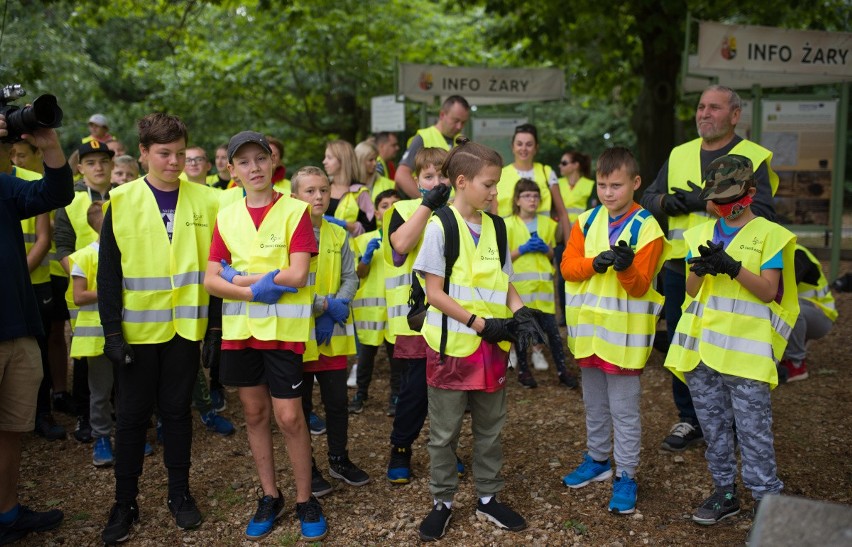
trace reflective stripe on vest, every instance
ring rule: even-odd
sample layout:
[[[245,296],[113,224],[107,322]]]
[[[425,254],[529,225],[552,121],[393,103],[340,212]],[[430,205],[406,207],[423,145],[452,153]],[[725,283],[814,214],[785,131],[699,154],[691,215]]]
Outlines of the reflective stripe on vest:
[[[97,302],[73,308],[72,331],[71,345],[69,349],[70,356],[74,358],[92,357],[104,354],[104,336]],[[90,244],[76,251],[68,256],[69,270],[76,269],[81,270],[86,281],[86,290],[97,292],[97,276],[98,252],[94,246]],[[73,307],[73,276],[65,295],[66,302]],[[68,314],[72,314],[71,307]]]
[[[587,208],[589,200],[595,189],[595,182],[587,177],[580,177],[572,188],[566,177],[561,177],[558,180],[559,191],[568,214],[569,223],[573,224],[576,220]]]
[[[545,253],[527,253],[518,257],[513,263],[514,274],[513,279],[513,285],[524,303],[529,307],[550,314],[555,314],[555,308],[553,281],[555,269],[552,261]],[[509,250],[515,250],[528,241],[531,235],[526,223],[517,214],[505,218]],[[538,215],[536,232],[539,237],[552,248],[556,245],[556,231],[558,223],[544,215]]]
[[[394,265],[392,248],[389,242],[390,237],[388,234],[383,240],[379,250],[384,263],[385,287],[385,296],[387,304],[387,314],[388,318],[387,329],[389,336],[394,338],[399,335],[417,336],[422,333],[410,329],[407,320],[407,316],[410,309],[409,302],[413,273],[412,275],[413,264],[419,252],[422,241],[422,237],[406,256],[404,262],[399,266]],[[404,221],[408,221],[414,212],[421,204],[421,199],[397,201],[384,215],[383,225],[389,227],[394,210],[398,213]]]
[[[379,252],[374,252],[367,276],[360,279],[359,287],[351,304],[354,322],[360,343],[372,346],[377,346],[382,344],[386,337],[387,311],[387,304],[385,296],[384,262]],[[353,243],[356,258],[363,257],[371,241],[377,238],[381,238],[382,234],[378,229],[354,238]],[[390,339],[395,341],[395,336]]]
[[[820,275],[816,285],[801,282],[797,285],[797,289],[799,297],[810,302],[820,309],[831,321],[835,321],[838,316],[834,298],[829,286],[821,265],[814,255],[806,247],[796,244],[796,252],[802,251],[807,257],[818,269]]]

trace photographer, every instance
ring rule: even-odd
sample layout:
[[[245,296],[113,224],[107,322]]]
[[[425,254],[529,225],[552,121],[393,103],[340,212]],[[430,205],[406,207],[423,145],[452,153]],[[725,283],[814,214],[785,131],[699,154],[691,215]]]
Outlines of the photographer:
[[[21,455],[21,433],[33,430],[35,418],[36,395],[42,376],[39,349],[35,337],[44,335],[27,266],[21,220],[68,205],[74,197],[72,175],[54,129],[41,128],[21,136],[42,151],[45,168],[44,179],[28,182],[4,173],[0,174],[0,254],[0,276],[6,283],[0,302],[3,317],[0,321],[0,543],[12,542],[32,532],[53,529],[61,523],[64,514],[56,508],[46,512],[36,512],[16,502]],[[6,140],[9,133],[5,117],[0,114],[0,141]],[[0,145],[8,155],[11,144],[3,141]]]

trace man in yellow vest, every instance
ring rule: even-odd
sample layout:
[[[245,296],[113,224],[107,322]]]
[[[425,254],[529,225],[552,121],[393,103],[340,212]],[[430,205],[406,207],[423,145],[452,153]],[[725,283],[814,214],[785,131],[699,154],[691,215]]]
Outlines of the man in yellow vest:
[[[744,155],[752,161],[757,189],[751,207],[756,215],[774,221],[775,215],[772,199],[778,185],[778,177],[770,167],[772,152],[735,134],[735,127],[741,116],[742,101],[736,92],[724,86],[714,85],[707,88],[702,94],[697,107],[695,120],[699,138],[675,147],[654,181],[644,192],[640,204],[654,215],[662,226],[667,226],[672,249],[663,271],[665,303],[664,307],[669,343],[673,339],[675,328],[681,315],[681,307],[685,298],[685,258],[687,249],[683,237],[685,230],[711,220],[715,212],[700,196],[703,186],[703,172],[712,161],[730,153]],[[687,386],[677,378],[673,378],[673,396],[680,418],[662,444],[664,450],[681,451],[690,446],[703,442],[703,436]]]
[[[421,148],[428,147],[441,148],[448,151],[452,148],[455,139],[462,131],[470,116],[470,106],[466,99],[457,95],[452,95],[443,102],[436,124],[427,128],[419,129],[414,137],[409,141],[407,149],[401,159],[394,178],[399,191],[409,198],[416,198],[421,197],[416,180],[413,175],[415,171],[414,164],[417,153]]]
[[[168,471],[168,507],[179,529],[196,528],[203,518],[188,488],[192,431],[190,399],[200,360],[200,342],[208,339],[207,328],[221,330],[221,314],[209,317],[209,296],[203,284],[218,206],[217,193],[208,187],[179,179],[185,163],[188,134],[185,124],[175,116],[159,113],[145,116],[138,121],[140,153],[148,165],[148,175],[113,189],[102,227],[97,279],[99,309],[104,335],[104,353],[115,366],[116,417],[115,450],[116,500],[101,538],[108,545],[128,538],[132,524],[139,519],[138,496],[146,431],[155,403],[162,423],[164,463]]]
[[[378,154],[376,171],[382,176],[394,180],[396,172],[396,167],[393,161],[396,157],[400,147],[397,135],[392,132],[384,131],[376,134],[375,143],[378,150]]]

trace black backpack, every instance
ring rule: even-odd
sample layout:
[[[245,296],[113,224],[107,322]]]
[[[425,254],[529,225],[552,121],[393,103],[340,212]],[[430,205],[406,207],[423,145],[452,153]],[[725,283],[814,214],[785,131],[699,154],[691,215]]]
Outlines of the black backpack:
[[[445,261],[444,292],[449,293],[450,276],[455,263],[459,255],[460,243],[458,226],[453,213],[447,205],[438,209],[434,213],[440,220],[444,229],[445,243]],[[429,306],[425,301],[425,293],[416,276],[413,274],[409,303],[410,309],[407,317],[410,329],[420,332]],[[503,218],[488,212],[484,212],[493,222],[495,229],[501,268],[505,265],[508,244],[506,226]],[[440,345],[440,354],[443,359],[447,341],[447,316],[442,314],[442,333]]]

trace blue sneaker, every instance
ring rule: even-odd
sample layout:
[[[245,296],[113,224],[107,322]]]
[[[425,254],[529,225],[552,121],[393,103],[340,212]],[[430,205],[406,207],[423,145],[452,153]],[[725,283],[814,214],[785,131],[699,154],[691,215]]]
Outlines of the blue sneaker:
[[[154,450],[153,446],[148,442],[146,442],[144,446],[144,456],[149,456],[153,454]]]
[[[311,435],[321,435],[326,433],[326,422],[312,411],[309,416],[309,427]]]
[[[245,533],[246,537],[251,540],[258,540],[264,538],[272,531],[275,521],[283,515],[284,511],[284,499],[279,489],[278,491],[278,497],[274,498],[272,496],[266,495],[258,500],[258,507],[254,517],[250,520]]]
[[[225,410],[227,406],[227,402],[224,391],[223,389],[211,389],[210,391],[211,403],[212,407],[217,413],[221,412]]]
[[[597,463],[585,452],[583,462],[576,470],[562,478],[563,485],[572,488],[580,488],[585,486],[594,481],[603,481],[609,479],[612,475],[611,465],[608,459],[605,463]]]
[[[311,496],[307,502],[296,504],[296,511],[300,522],[302,538],[306,541],[318,541],[322,539],[327,535],[328,529],[327,523],[322,511],[322,507],[314,496]]]
[[[114,462],[114,457],[110,438],[107,436],[97,438],[93,447],[93,465],[96,467],[106,467],[111,466]]]
[[[387,477],[390,482],[394,484],[408,484],[411,479],[411,447],[403,447],[393,446],[387,470]]]
[[[634,479],[628,477],[627,472],[622,472],[622,478],[616,478],[613,484],[613,494],[609,503],[609,511],[616,514],[629,514],[634,513],[637,499],[637,485]]]
[[[457,461],[456,462],[457,474],[459,478],[462,478],[465,472],[465,467],[463,463],[459,457],[458,456],[456,457]]]
[[[235,429],[232,423],[223,417],[218,415],[215,410],[211,410],[206,414],[201,415],[201,420],[207,427],[208,431],[217,433],[223,436],[228,436],[234,433]]]

